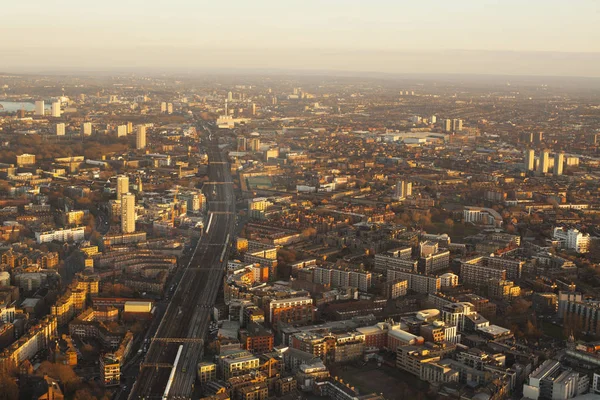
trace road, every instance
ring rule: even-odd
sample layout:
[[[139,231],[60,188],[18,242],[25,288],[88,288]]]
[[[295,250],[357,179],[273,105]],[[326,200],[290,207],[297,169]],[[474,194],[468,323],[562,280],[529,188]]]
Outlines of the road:
[[[209,214],[206,227],[176,290],[153,339],[136,381],[129,396],[129,400],[144,399],[190,399],[194,389],[198,362],[201,358],[212,310],[220,287],[235,226],[235,201],[229,163],[226,155],[218,148],[218,139],[212,133],[205,142],[209,159],[209,179],[211,183],[204,190],[209,206]],[[174,366],[178,352],[180,356]],[[169,381],[170,385],[166,394]]]

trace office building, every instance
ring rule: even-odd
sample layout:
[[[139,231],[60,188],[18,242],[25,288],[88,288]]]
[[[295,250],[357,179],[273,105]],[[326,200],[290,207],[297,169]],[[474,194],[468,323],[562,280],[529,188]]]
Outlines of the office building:
[[[117,177],[117,185],[116,189],[117,193],[117,199],[120,200],[122,196],[123,195],[129,193],[129,180],[128,176],[122,175],[121,175]]]
[[[241,151],[243,152],[247,150],[247,139],[244,137],[238,137],[237,140],[237,151]]]
[[[525,166],[527,171],[534,171],[535,169],[535,153],[534,149],[528,149],[526,153],[525,160]]]
[[[81,134],[84,136],[88,136],[92,135],[92,123],[90,122],[84,122],[82,125],[81,130]]]
[[[553,172],[555,176],[559,176],[563,174],[564,158],[564,153],[560,152],[555,154],[554,163],[554,170]]]
[[[452,122],[452,131],[455,132],[459,132],[463,130],[463,120],[459,119],[453,119]]]
[[[45,114],[45,103],[43,100],[39,100],[35,102],[35,110],[34,112],[35,116],[44,116]]]
[[[64,136],[66,132],[65,123],[57,123],[55,127],[55,132],[57,136]]]
[[[145,149],[146,145],[146,126],[142,125],[138,125],[137,129],[136,138],[136,149],[141,150],[141,149]]]
[[[61,105],[60,101],[53,101],[51,107],[51,116],[57,118],[59,118],[61,115]]]
[[[548,173],[549,167],[549,161],[550,163],[549,157],[550,153],[548,149],[544,149],[541,154],[540,156],[538,169],[538,173],[542,175]]]
[[[131,233],[135,232],[135,195],[129,193],[125,193],[121,198],[121,229],[122,233]]]
[[[117,126],[117,137],[123,137],[127,136],[127,125],[121,125]]]
[[[533,134],[533,137],[535,144],[540,145],[542,144],[543,140],[543,132],[540,131]]]
[[[259,151],[260,149],[260,139],[258,138],[254,138],[250,139],[250,150],[253,151]]]
[[[399,180],[396,185],[395,192],[395,199],[398,200],[403,200],[412,195],[412,183],[407,181]]]
[[[450,119],[446,119],[443,121],[443,125],[442,128],[444,132],[451,132],[452,130],[452,120]]]

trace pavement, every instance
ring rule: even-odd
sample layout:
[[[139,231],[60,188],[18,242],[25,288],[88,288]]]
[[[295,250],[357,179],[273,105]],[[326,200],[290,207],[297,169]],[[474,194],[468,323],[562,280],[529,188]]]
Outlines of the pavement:
[[[235,226],[235,199],[227,156],[219,149],[217,136],[212,132],[213,126],[205,124],[203,127],[211,133],[205,142],[209,159],[209,181],[217,183],[203,189],[208,200],[209,212],[207,224],[203,235],[182,275],[181,280],[172,298],[158,327],[129,397],[130,400],[143,399],[190,399],[194,390],[198,363],[201,359],[211,314],[222,280]],[[178,352],[181,357],[175,362]]]

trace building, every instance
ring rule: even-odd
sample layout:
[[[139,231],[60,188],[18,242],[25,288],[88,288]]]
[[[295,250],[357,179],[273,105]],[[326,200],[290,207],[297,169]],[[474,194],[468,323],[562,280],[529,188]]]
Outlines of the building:
[[[581,299],[577,296],[572,296],[572,300],[562,300],[566,297],[564,292],[559,292],[559,317],[563,318],[566,324],[571,326],[578,331],[584,331],[593,334],[600,334],[600,301],[588,300]]]
[[[585,253],[589,252],[591,238],[589,234],[582,234],[579,230],[575,229],[566,229],[562,227],[555,227],[553,231],[553,238],[559,241],[561,246],[567,249],[576,251],[578,253]]]
[[[65,242],[73,241],[77,242],[81,241],[85,239],[85,227],[72,227],[74,228],[60,229],[51,231],[39,232],[35,232],[36,240],[38,244],[46,243],[54,241]]]
[[[18,167],[35,165],[36,161],[36,156],[32,154],[31,154],[23,153],[25,154],[17,155],[16,158],[16,162]]]
[[[53,101],[51,107],[51,116],[57,118],[59,118],[61,115],[61,105],[60,101]]]
[[[45,102],[42,100],[37,100],[39,101],[35,101],[35,108],[34,115],[37,116],[44,116],[45,114]]]
[[[127,193],[122,196],[121,201],[121,230],[123,234],[131,233],[135,232],[135,222],[136,218],[135,203],[135,194]]]
[[[367,292],[371,286],[372,276],[370,272],[358,271],[333,268],[333,269],[318,267],[314,268],[313,282],[315,283],[325,285],[329,285],[333,288],[348,287],[355,287],[362,292]]]
[[[441,282],[441,287],[453,287],[458,286],[459,282],[459,277],[456,275],[452,273],[446,273],[440,276]]]
[[[297,297],[293,298],[271,300],[268,306],[268,311],[269,321],[273,327],[276,327],[279,321],[295,324],[307,324],[313,321],[313,300],[309,297]]]
[[[490,279],[503,280],[507,280],[507,274],[506,269],[501,269],[494,267],[490,267],[480,264],[462,263],[460,270],[460,277],[463,283],[471,284],[477,286],[486,286]]]
[[[476,224],[487,225],[493,226],[498,228],[502,226],[503,220],[501,215],[496,211],[490,208],[476,207],[469,206],[465,206],[463,213],[463,218],[464,222],[471,222]]]
[[[405,271],[389,269],[387,271],[386,278],[388,282],[400,280],[406,280],[408,283],[408,289],[418,293],[435,293],[439,291],[441,287],[441,279],[438,277]]]
[[[237,151],[239,151],[243,152],[247,151],[247,139],[244,137],[241,136],[237,138]]]
[[[128,132],[127,131],[127,125],[118,125],[117,128],[117,137],[123,137],[127,136]]]
[[[198,364],[198,379],[203,386],[207,382],[216,380],[217,370],[217,366],[215,363],[207,362],[202,362]]]
[[[146,145],[146,126],[142,125],[138,125],[137,127],[136,140],[136,149],[141,150],[141,149],[145,149]]]
[[[426,274],[430,274],[442,270],[449,268],[450,264],[450,251],[446,250],[444,251],[438,251],[432,254],[428,254],[425,256],[423,256],[419,259],[418,264],[419,272]],[[437,243],[436,248],[437,250]]]
[[[247,324],[247,328],[240,330],[239,335],[241,344],[244,349],[254,353],[265,353],[273,350],[274,338],[273,332],[258,323],[251,322]]]
[[[420,378],[423,375],[422,370],[425,364],[433,362],[439,362],[441,358],[440,354],[437,353],[421,346],[405,345],[407,346],[399,346],[396,352],[396,367]]]
[[[102,384],[106,387],[115,386],[120,385],[120,379],[121,375],[120,366],[120,360],[113,354],[106,354],[100,358],[100,376]]]
[[[452,131],[455,132],[459,132],[463,130],[463,120],[459,119],[453,119],[452,122]]]
[[[550,152],[548,149],[544,149],[541,154],[540,157],[538,169],[538,173],[541,174],[547,174],[549,169],[550,159],[549,160]]]
[[[84,136],[91,136],[92,134],[92,123],[90,122],[84,122],[81,127],[81,134]]]
[[[52,340],[57,337],[57,322],[55,317],[49,316],[30,328],[30,330],[7,348],[3,349],[0,353],[0,367],[7,368],[15,367],[25,360],[31,359],[35,354],[44,349],[48,349]]]
[[[561,152],[555,154],[554,163],[554,168],[553,173],[555,176],[559,176],[563,174],[564,158],[564,154],[565,153]]]
[[[242,351],[219,359],[221,366],[222,375],[224,380],[245,374],[258,368],[260,364],[260,359],[246,351]]]
[[[418,266],[418,260],[411,260],[412,250],[409,246],[401,249],[391,250],[382,254],[376,254],[374,262],[374,271],[384,273],[389,269],[400,270],[408,272],[417,272]]]
[[[403,200],[412,195],[412,183],[403,180],[399,180],[396,185],[394,198],[397,200]]]
[[[534,149],[528,149],[526,153],[525,160],[525,166],[527,171],[534,171],[535,169],[535,153]]]
[[[58,136],[64,136],[66,132],[65,123],[57,123],[55,127],[55,134]]]
[[[117,177],[116,193],[117,191],[117,199],[120,200],[123,195],[129,193],[129,180],[128,176],[124,175],[121,175]]]
[[[255,152],[260,151],[260,147],[261,143],[259,138],[258,138],[255,137],[250,139],[250,151],[251,151]]]
[[[524,397],[534,400],[541,399],[566,400],[583,394],[587,392],[590,384],[589,377],[567,368],[563,367],[559,361],[553,360],[546,360],[535,370],[528,376],[528,383],[523,385],[523,393]]]

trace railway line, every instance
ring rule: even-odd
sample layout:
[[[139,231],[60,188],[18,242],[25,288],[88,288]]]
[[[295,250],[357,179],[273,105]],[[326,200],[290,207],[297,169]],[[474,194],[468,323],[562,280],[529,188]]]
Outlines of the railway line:
[[[190,399],[195,387],[197,365],[202,356],[205,338],[210,320],[210,314],[220,288],[229,249],[229,241],[235,227],[235,200],[227,156],[219,149],[217,136],[212,133],[207,141],[209,164],[209,178],[212,185],[206,192],[209,208],[209,221],[206,229],[199,242],[175,292],[153,339],[136,381],[129,396],[129,400],[150,399]]]

